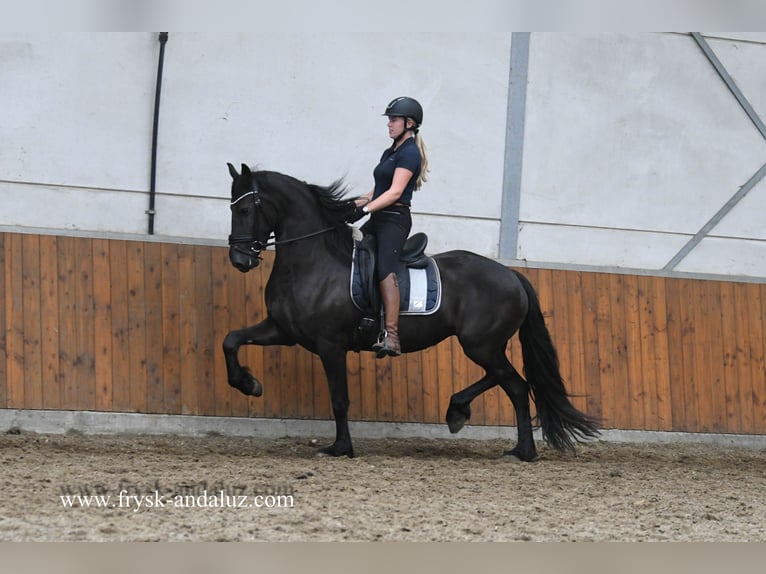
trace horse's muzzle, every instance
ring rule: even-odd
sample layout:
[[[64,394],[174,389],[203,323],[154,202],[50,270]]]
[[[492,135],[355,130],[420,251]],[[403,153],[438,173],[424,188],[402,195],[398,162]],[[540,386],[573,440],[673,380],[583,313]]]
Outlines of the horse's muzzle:
[[[257,267],[260,262],[260,257],[257,252],[238,249],[233,246],[231,246],[229,250],[229,258],[232,265],[241,272],[245,273]]]

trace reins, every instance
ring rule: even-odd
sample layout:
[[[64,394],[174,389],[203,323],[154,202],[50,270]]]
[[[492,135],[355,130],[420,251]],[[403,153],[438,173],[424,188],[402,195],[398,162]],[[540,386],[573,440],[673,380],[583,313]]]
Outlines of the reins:
[[[334,227],[329,227],[324,229],[314,232],[297,237],[288,239],[280,240],[275,240],[262,245],[261,249],[264,249],[268,247],[275,246],[296,242],[305,239],[320,235],[326,233],[335,229]],[[242,241],[246,241],[246,239]]]
[[[324,229],[298,237],[278,241],[276,240],[270,243],[267,243],[266,247],[271,246],[277,246],[277,245],[295,242],[305,239],[320,235],[334,230],[334,227],[329,227]]]

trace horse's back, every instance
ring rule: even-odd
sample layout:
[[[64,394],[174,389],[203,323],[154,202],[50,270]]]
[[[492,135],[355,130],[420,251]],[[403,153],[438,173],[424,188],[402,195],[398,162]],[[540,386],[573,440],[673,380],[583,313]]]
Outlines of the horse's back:
[[[448,276],[453,277],[457,280],[465,280],[471,283],[481,284],[496,283],[500,286],[523,291],[523,287],[514,271],[493,259],[466,250],[454,250],[437,254],[433,256],[439,266],[442,277]]]
[[[433,257],[437,262],[443,284],[444,296],[447,300],[460,301],[461,307],[468,311],[482,311],[488,309],[493,309],[500,313],[512,310],[525,316],[527,308],[527,293],[516,272],[502,264],[486,257],[469,251],[456,250],[438,254]]]
[[[442,296],[439,311],[432,315],[424,317],[403,317],[400,332],[403,350],[409,352],[426,348],[451,335],[457,335],[463,345],[482,345],[486,342],[491,346],[503,346],[518,329],[526,316],[528,305],[527,293],[515,272],[496,261],[469,251],[457,250],[432,255],[437,264],[442,284]]]

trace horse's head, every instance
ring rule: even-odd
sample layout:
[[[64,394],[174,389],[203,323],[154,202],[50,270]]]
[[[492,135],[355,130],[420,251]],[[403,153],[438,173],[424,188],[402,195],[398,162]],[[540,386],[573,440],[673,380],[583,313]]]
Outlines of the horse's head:
[[[228,163],[229,172],[232,176],[231,201],[231,212],[232,216],[231,231],[229,238],[229,257],[233,266],[244,273],[258,266],[261,258],[260,253],[266,247],[268,238],[273,230],[266,220],[263,213],[261,194],[258,188],[256,180],[248,166],[242,163],[242,174],[238,173],[232,164]]]

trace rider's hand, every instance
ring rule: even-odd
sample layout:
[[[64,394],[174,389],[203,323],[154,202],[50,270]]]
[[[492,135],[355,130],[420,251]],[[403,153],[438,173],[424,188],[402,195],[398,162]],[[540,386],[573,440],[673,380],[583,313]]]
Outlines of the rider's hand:
[[[363,208],[359,206],[355,206],[354,210],[346,218],[346,223],[354,223],[362,218],[368,214]]]

